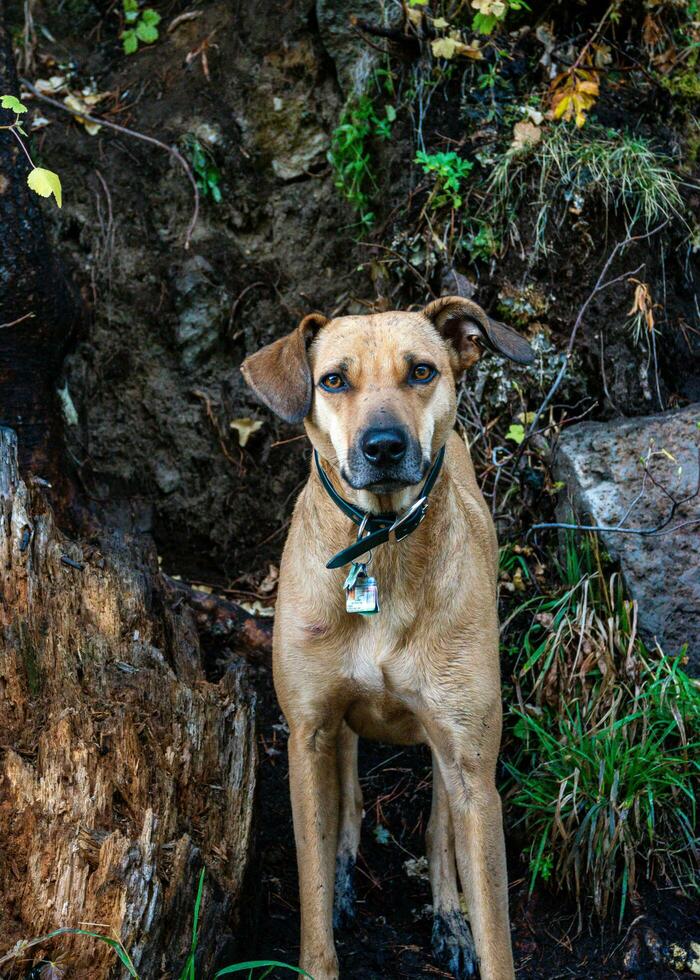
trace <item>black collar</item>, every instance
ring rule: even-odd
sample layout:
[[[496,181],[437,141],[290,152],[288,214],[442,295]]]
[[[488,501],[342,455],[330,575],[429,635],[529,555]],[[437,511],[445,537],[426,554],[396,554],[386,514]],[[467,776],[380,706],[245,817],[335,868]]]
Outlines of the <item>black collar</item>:
[[[357,541],[339,552],[328,561],[326,567],[330,569],[341,567],[390,539],[393,532],[397,541],[411,534],[423,520],[429,503],[428,497],[435,484],[443,464],[445,449],[444,445],[439,451],[428,473],[417,500],[400,516],[394,513],[375,514],[361,510],[338,494],[321,465],[318,452],[314,450],[315,465],[322,485],[337,507],[360,528]]]

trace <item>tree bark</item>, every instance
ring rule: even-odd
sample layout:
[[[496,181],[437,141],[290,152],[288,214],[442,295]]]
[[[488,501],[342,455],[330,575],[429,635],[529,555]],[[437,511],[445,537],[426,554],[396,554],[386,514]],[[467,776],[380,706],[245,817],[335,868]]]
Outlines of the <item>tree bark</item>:
[[[126,536],[115,534],[95,547],[82,547],[61,535],[43,498],[19,478],[15,434],[0,428],[0,901],[0,933],[4,948],[61,927],[100,922],[102,931],[120,937],[144,979],[177,976],[187,951],[198,872],[203,861],[208,870],[201,919],[201,957],[197,975],[206,975],[237,928],[237,909],[248,861],[255,779],[254,697],[246,690],[243,666],[231,665],[217,684],[206,681],[200,662],[199,642],[191,609],[162,586],[156,556]],[[46,956],[64,952],[69,977],[99,980],[116,975],[114,951],[90,939],[62,937],[38,952]]]
[[[10,132],[0,130],[0,385],[2,389],[0,423],[13,427],[19,435],[20,464],[53,483],[60,482],[64,471],[60,413],[57,409],[56,385],[66,347],[80,314],[79,299],[47,241],[40,201],[26,185],[29,165],[21,148]],[[5,25],[4,2],[0,0],[0,94],[19,94],[10,34]],[[7,110],[0,110],[2,124],[10,124],[15,116]]]

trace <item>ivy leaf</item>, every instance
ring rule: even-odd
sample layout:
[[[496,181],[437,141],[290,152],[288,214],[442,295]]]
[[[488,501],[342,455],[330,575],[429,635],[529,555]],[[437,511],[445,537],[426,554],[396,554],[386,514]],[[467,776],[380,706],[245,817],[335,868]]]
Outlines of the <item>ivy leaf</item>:
[[[123,44],[123,49],[126,55],[136,53],[138,47],[138,39],[136,33],[133,29],[127,29],[120,34]]]
[[[27,178],[28,186],[36,193],[43,197],[49,197],[52,193],[56,200],[58,207],[62,208],[62,191],[60,179],[57,174],[47,169],[41,168],[34,168],[29,174]]]
[[[513,441],[519,445],[522,443],[525,437],[525,433],[524,426],[521,424],[513,423],[509,428],[505,438]]]
[[[22,104],[15,96],[9,95],[2,95],[0,98],[0,106],[5,109],[12,111],[19,115],[28,112],[27,107]]]

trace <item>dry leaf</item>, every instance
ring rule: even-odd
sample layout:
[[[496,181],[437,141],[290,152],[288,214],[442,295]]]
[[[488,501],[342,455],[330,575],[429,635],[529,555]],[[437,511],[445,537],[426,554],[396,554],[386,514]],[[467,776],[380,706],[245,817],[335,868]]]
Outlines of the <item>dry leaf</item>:
[[[635,285],[635,292],[632,306],[628,312],[628,316],[639,316],[644,322],[649,331],[653,331],[655,326],[654,309],[659,304],[654,304],[649,285],[634,278],[630,278],[628,282]]]
[[[478,46],[478,41],[471,44],[465,44],[456,33],[446,37],[439,38],[431,40],[431,48],[434,56],[444,58],[450,60],[457,56],[463,56],[478,60],[483,59],[483,55]]]
[[[534,146],[540,141],[542,133],[540,128],[532,122],[526,121],[522,121],[515,124],[513,130],[513,140],[511,144],[511,149],[518,151],[530,146]]]
[[[251,435],[260,429],[264,421],[247,418],[233,419],[230,423],[230,428],[236,430],[238,434],[239,444],[241,448],[245,447]]]
[[[582,127],[586,120],[586,114],[594,105],[599,94],[598,74],[590,68],[573,68],[556,76],[550,87],[551,107],[552,118],[568,121],[573,119],[578,128]]]
[[[86,90],[81,94],[72,93],[64,98],[64,103],[72,112],[76,113],[75,119],[84,126],[88,134],[92,136],[96,135],[102,127],[99,123],[92,122],[84,118],[83,114],[88,115],[91,113],[91,109],[110,94],[109,92],[93,93]]]
[[[54,75],[47,79],[37,79],[34,84],[38,92],[44,95],[52,96],[66,90],[67,85],[67,81],[64,76]]]
[[[259,600],[254,600],[253,602],[243,601],[238,602],[238,605],[252,615],[255,615],[263,617],[274,617],[275,607],[270,605],[265,605]]]
[[[424,12],[417,8],[409,7],[404,10],[411,25],[417,29],[421,27],[424,16]]]
[[[612,54],[610,46],[603,43],[593,44],[594,56],[593,60],[596,67],[600,68],[604,68],[612,64]]]

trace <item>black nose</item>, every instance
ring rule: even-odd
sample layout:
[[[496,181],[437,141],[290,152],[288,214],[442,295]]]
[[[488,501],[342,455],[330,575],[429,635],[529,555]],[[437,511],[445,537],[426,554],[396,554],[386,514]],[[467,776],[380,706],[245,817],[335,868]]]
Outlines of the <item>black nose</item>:
[[[369,462],[376,465],[387,465],[401,461],[407,452],[407,437],[399,428],[373,428],[366,431],[363,435],[361,441],[361,448],[364,455]]]

